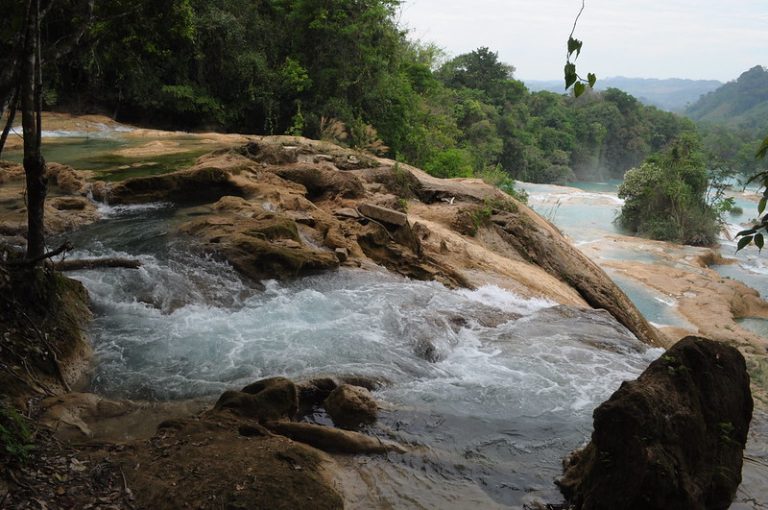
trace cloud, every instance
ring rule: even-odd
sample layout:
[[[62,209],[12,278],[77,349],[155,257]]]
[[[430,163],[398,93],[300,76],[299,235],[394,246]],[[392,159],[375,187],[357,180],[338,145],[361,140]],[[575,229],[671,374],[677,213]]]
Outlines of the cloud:
[[[677,77],[731,79],[754,65],[765,64],[765,55],[768,48],[768,32],[765,28],[768,14],[762,0],[732,0],[727,3],[710,0],[586,0],[586,8],[578,24],[576,36],[584,41],[584,50],[578,68],[595,72],[603,76]],[[565,43],[581,3],[577,0],[473,0],[406,0],[402,8],[401,22],[411,28],[412,37],[435,43],[455,55],[485,46],[499,52],[501,59],[515,66],[519,77],[530,79],[560,79],[564,61]]]

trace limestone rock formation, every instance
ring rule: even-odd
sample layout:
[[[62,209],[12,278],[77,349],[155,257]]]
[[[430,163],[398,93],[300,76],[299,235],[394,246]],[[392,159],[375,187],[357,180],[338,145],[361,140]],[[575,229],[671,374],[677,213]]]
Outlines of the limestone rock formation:
[[[742,457],[753,409],[749,378],[743,356],[734,347],[691,335],[680,341],[650,365],[637,380],[625,383],[594,412],[594,430],[590,444],[566,460],[564,476],[557,484],[576,510],[724,510],[729,507],[741,480]]]
[[[240,272],[254,279],[291,278],[339,267],[370,267],[377,264],[410,278],[437,281],[451,287],[476,287],[493,284],[527,297],[546,298],[560,304],[605,309],[644,342],[660,345],[658,334],[606,274],[570,244],[555,227],[505,193],[477,179],[438,179],[408,165],[372,157],[331,144],[294,137],[263,137],[232,151],[218,151],[202,157],[191,168],[165,175],[131,179],[111,188],[94,184],[113,203],[168,201],[183,205],[199,205],[179,230],[201,240],[205,249],[222,255]]]

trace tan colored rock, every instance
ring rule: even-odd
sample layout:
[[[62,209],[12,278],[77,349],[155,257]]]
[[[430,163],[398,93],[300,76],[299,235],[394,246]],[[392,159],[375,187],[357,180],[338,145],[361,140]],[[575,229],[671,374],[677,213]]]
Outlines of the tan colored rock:
[[[376,422],[378,411],[378,405],[369,391],[363,387],[346,384],[341,384],[328,395],[323,404],[326,410],[331,417],[335,425],[343,428],[354,429],[362,425],[368,425]]]
[[[272,422],[264,425],[271,431],[330,453],[359,454],[382,454],[390,452],[405,453],[406,449],[397,444],[356,432],[306,423]]]
[[[129,179],[113,186],[107,193],[107,201],[111,204],[129,204],[156,202],[170,202],[178,204],[192,204],[213,202],[226,195],[242,196],[245,192],[242,188],[232,181],[228,172],[220,168],[202,166],[182,171],[161,175]]]
[[[309,198],[314,199],[322,197],[360,198],[364,192],[363,184],[358,177],[351,173],[341,171],[333,167],[321,165],[314,165],[298,164],[289,166],[269,168],[275,174],[286,180],[300,184],[305,187]]]
[[[63,165],[56,163],[48,163],[46,166],[47,175],[49,179],[49,183],[59,188],[63,193],[72,194],[76,194],[82,192],[85,187],[88,174],[78,171],[67,165]]]
[[[408,222],[408,218],[406,214],[395,210],[368,203],[361,203],[358,207],[358,211],[363,215],[374,220],[387,224],[401,227],[406,225]]]
[[[117,417],[131,412],[136,406],[129,401],[113,401],[92,393],[69,393],[59,396],[46,398],[40,403],[43,411],[39,421],[65,437],[75,437],[79,434],[86,437],[92,437],[93,433],[87,422],[93,420]]]
[[[227,410],[241,416],[255,418],[260,422],[276,420],[283,418],[291,419],[296,415],[298,408],[298,390],[293,382],[283,377],[274,377],[255,382],[245,387],[240,391],[227,391],[222,394],[213,408],[218,411]]]

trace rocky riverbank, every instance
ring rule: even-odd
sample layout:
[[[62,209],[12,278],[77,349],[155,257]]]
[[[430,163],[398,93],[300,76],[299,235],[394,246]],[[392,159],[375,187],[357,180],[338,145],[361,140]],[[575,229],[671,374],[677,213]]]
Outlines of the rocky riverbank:
[[[666,337],[651,326],[601,268],[573,246],[558,230],[520,202],[476,179],[440,180],[412,167],[325,143],[294,137],[242,137],[238,135],[194,135],[217,149],[181,171],[109,183],[95,175],[60,165],[50,165],[54,196],[49,202],[49,234],[60,233],[100,219],[100,204],[123,205],[168,202],[179,207],[171,227],[201,251],[224,259],[253,282],[266,278],[289,279],[342,267],[365,268],[383,267],[413,279],[436,281],[453,288],[474,288],[491,284],[524,296],[576,307],[604,309],[645,343],[664,346],[683,331],[668,329]],[[54,371],[40,388],[20,387],[8,393],[57,434],[40,433],[49,457],[37,459],[51,468],[44,476],[21,470],[23,478],[0,485],[0,499],[21,507],[39,487],[50,506],[81,507],[97,498],[117,507],[177,508],[183,504],[202,507],[258,501],[258,508],[294,508],[309,501],[321,508],[340,508],[346,491],[333,456],[343,452],[379,452],[401,448],[333,427],[308,428],[291,420],[302,406],[326,404],[325,383],[305,381],[293,386],[297,400],[280,398],[286,406],[274,416],[262,416],[263,403],[254,388],[225,393],[212,410],[210,401],[163,404],[112,401],[90,394],[66,394],[82,371],[88,352],[72,349],[78,356],[58,355],[66,382],[56,387]],[[707,316],[764,316],[764,304],[736,284],[715,281],[705,268],[689,272],[707,280],[687,281],[688,275],[614,263],[604,267],[629,273],[646,284],[689,300],[690,322],[701,332],[738,345],[760,367],[765,361],[760,342],[730,324],[706,324]],[[13,244],[24,236],[20,166],[4,164],[0,170],[4,184],[0,198],[0,232]],[[135,130],[129,135],[150,140],[123,155],[154,157],[183,150],[176,142],[154,132]],[[376,412],[363,390],[352,389],[352,400],[360,400],[370,416]],[[48,392],[49,399],[29,405],[28,396]],[[82,347],[82,335],[56,338]],[[41,328],[43,336],[60,334],[54,325]],[[51,277],[69,289],[68,279]],[[72,441],[87,441],[85,446],[72,448]],[[88,319],[84,308],[76,317]],[[762,384],[753,371],[753,384]]]

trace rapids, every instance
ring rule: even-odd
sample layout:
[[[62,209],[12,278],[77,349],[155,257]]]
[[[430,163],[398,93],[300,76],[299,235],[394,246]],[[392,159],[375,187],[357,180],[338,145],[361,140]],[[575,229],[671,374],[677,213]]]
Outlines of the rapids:
[[[469,498],[487,505],[518,505],[535,493],[557,498],[551,482],[559,473],[559,460],[589,436],[592,409],[610,395],[623,380],[635,378],[661,351],[647,348],[606,312],[572,309],[541,300],[527,300],[493,286],[472,290],[449,290],[439,284],[407,280],[384,271],[342,270],[289,283],[265,282],[263,290],[242,281],[228,265],[199,253],[189,241],[168,234],[171,224],[184,218],[185,211],[157,206],[105,209],[110,218],[80,230],[71,238],[83,250],[75,256],[133,256],[143,260],[140,270],[82,271],[74,274],[88,287],[96,314],[91,331],[97,361],[91,389],[107,396],[159,400],[218,395],[223,389],[239,387],[264,376],[283,375],[297,379],[333,374],[363,376],[382,382],[376,394],[387,410],[371,432],[415,446],[415,453],[390,456],[389,463],[377,458],[355,471],[375,482],[379,499],[364,504],[389,504],[403,509],[407,500],[422,508],[465,508]],[[322,423],[328,419],[320,412],[311,419]]]
[[[331,374],[366,376],[381,383],[375,397],[386,407],[371,433],[411,445],[410,454],[343,459],[345,496],[351,508],[515,508],[537,499],[550,502],[561,499],[551,481],[560,474],[561,457],[585,442],[591,431],[591,412],[626,379],[634,379],[661,351],[647,348],[606,313],[561,307],[545,301],[527,300],[495,287],[456,291],[437,284],[406,280],[385,271],[344,270],[288,283],[266,282],[261,286],[243,281],[226,263],[201,253],[189,240],[168,234],[191,213],[158,203],[146,206],[100,207],[106,219],[69,235],[80,251],[73,256],[128,256],[140,258],[144,266],[138,270],[82,271],[74,275],[88,287],[96,316],[90,331],[96,354],[91,390],[110,396],[152,400],[215,398],[223,389],[236,388],[263,376],[284,375],[298,379]],[[656,248],[636,251],[605,243],[605,237],[619,233],[611,222],[621,202],[615,195],[616,182],[564,192],[558,187],[527,185],[533,208],[559,226],[583,251],[599,244],[601,258],[667,264]],[[114,150],[140,145],[148,140],[125,138],[120,130],[49,133],[48,159],[91,170],[106,179],[168,171],[195,158],[195,152],[158,158],[149,166],[140,158],[116,157]],[[768,432],[767,419],[761,415],[754,422],[744,470],[744,481],[733,509],[764,509]],[[620,275],[612,274],[648,319],[659,325],[686,326],[668,299]],[[745,281],[768,296],[765,259],[743,250],[737,265],[716,267],[721,274]],[[755,207],[750,197],[738,196],[745,216],[732,218],[736,230]],[[746,321],[745,326],[765,332],[765,321]],[[320,411],[307,419],[327,424],[328,418]],[[726,237],[723,255],[736,247]],[[176,139],[197,151],[194,140]]]

